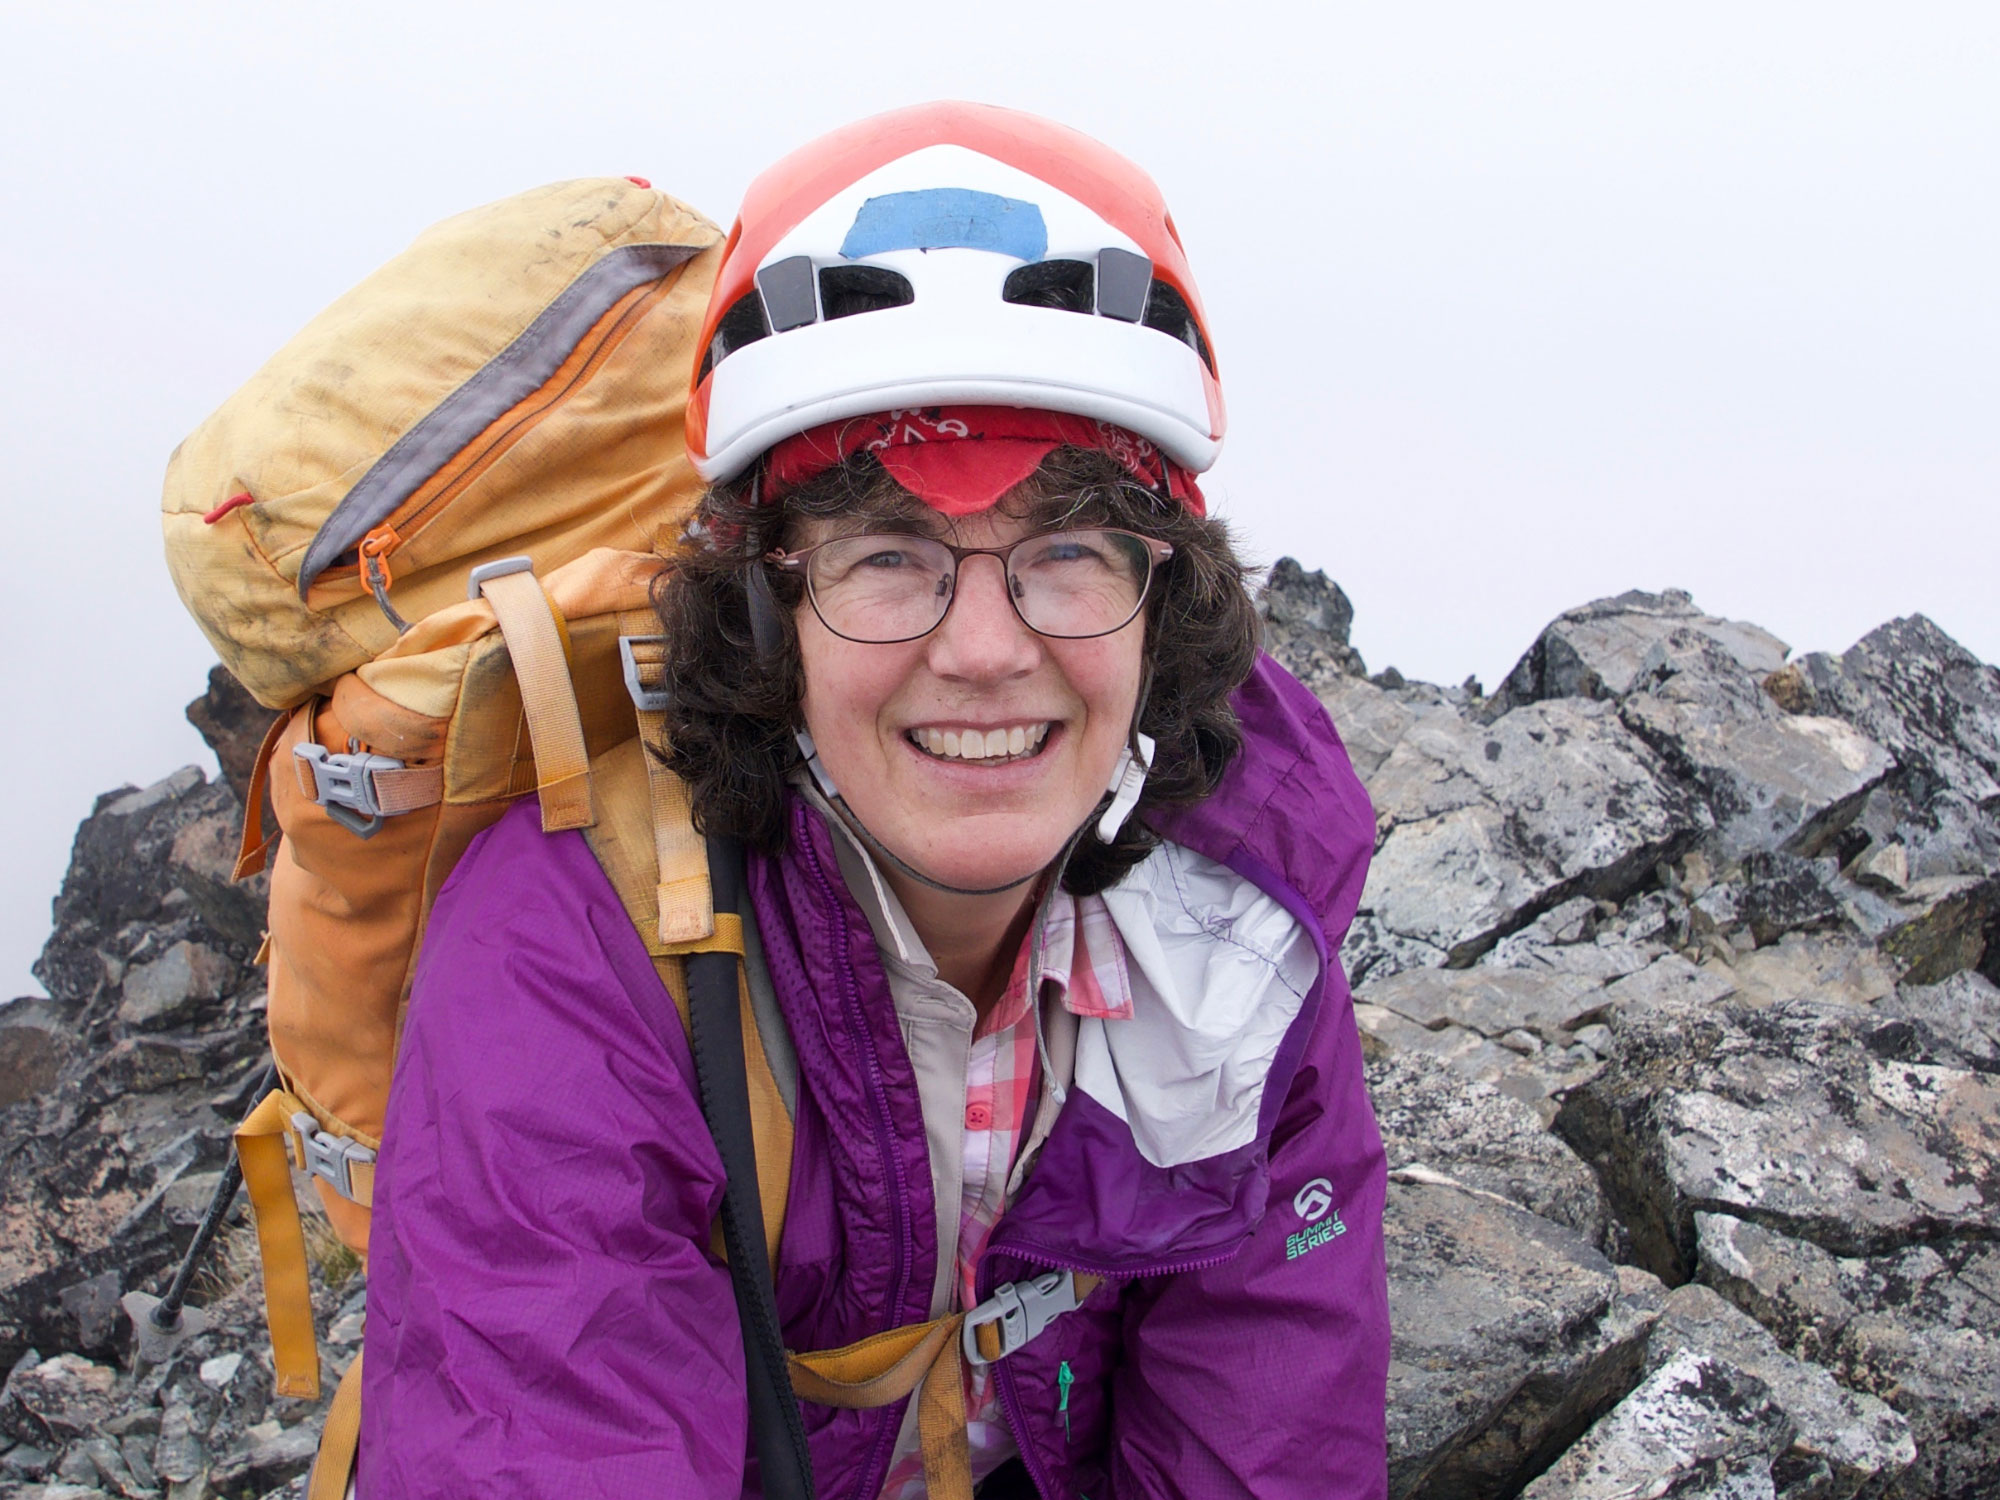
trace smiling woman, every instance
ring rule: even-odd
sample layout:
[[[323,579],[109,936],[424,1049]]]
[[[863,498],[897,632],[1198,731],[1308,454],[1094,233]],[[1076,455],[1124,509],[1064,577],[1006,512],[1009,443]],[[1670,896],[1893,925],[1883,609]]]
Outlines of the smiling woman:
[[[360,1470],[364,1496],[666,1494],[889,1497],[1382,1497],[1388,1334],[1381,1219],[1386,1177],[1337,949],[1364,882],[1374,820],[1323,709],[1265,657],[1240,564],[1195,481],[1220,446],[1223,406],[1198,294],[1157,190],[1131,163],[1053,123],[978,106],[935,105],[861,122],[785,160],[753,185],[716,277],[689,416],[690,448],[712,488],[653,591],[665,636],[665,755],[713,848],[747,850],[745,1034],[759,1041],[791,1124],[789,1191],[767,1269],[736,1226],[727,1268],[713,1250],[718,1202],[740,1200],[707,1044],[693,1057],[618,899],[592,861],[512,815],[470,852],[437,904],[409,1012],[376,1193]],[[517,1038],[519,1067],[461,1067],[468,1037]]]

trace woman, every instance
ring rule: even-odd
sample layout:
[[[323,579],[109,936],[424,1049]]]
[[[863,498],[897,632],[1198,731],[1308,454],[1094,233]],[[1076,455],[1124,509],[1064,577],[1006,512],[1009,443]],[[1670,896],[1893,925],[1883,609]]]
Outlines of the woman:
[[[1256,648],[1239,565],[1194,482],[1219,448],[1223,412],[1198,296],[1156,188],[1122,157],[1045,120],[968,105],[933,105],[863,121],[786,159],[752,186],[719,274],[689,420],[691,452],[715,487],[658,600],[670,646],[672,758],[706,831],[749,847],[749,915],[795,1064],[791,1193],[775,1275],[785,1346],[820,1351],[992,1301],[1044,1272],[1084,1273],[1082,1304],[961,1378],[970,1473],[986,1496],[1370,1496],[1384,1493],[1383,1164],[1337,949],[1364,879],[1373,818],[1323,711]],[[478,843],[437,903],[405,1035],[375,1199],[362,1495],[735,1495],[757,1485],[732,1282],[710,1246],[723,1183],[679,1022],[613,892],[577,835],[543,836],[531,812],[509,816]],[[817,1494],[906,1497],[927,1491],[914,1402],[852,1410],[803,1404]]]

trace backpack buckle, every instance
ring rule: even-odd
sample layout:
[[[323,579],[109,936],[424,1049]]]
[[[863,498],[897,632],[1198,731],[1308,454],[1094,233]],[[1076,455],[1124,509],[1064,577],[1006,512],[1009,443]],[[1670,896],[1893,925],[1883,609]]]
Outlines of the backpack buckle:
[[[365,840],[379,830],[385,817],[374,778],[379,772],[404,769],[404,763],[396,758],[369,753],[334,753],[317,744],[308,742],[294,747],[294,755],[302,766],[310,769],[312,781],[311,799],[323,808],[333,820]]]
[[[641,676],[642,666],[635,653],[635,646],[660,647],[660,657],[644,664],[645,669],[664,677],[664,649],[667,639],[666,635],[619,636],[618,647],[625,685],[637,710],[643,713],[665,712],[671,706],[671,694],[663,687],[648,687]]]
[[[356,1201],[351,1171],[355,1165],[370,1165],[376,1161],[376,1153],[355,1141],[321,1130],[312,1114],[301,1111],[290,1117],[300,1145],[302,1169],[328,1182],[345,1200]]]
[[[997,1287],[987,1301],[966,1313],[961,1333],[962,1347],[967,1363],[982,1367],[1015,1352],[1039,1334],[1053,1319],[1078,1307],[1073,1272],[1059,1270]],[[997,1327],[1002,1347],[990,1358],[979,1349],[977,1329],[991,1324]]]

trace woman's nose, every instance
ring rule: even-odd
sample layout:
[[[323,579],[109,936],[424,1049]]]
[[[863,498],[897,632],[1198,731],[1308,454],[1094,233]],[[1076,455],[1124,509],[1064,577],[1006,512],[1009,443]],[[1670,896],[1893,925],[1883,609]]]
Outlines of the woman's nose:
[[[964,558],[959,566],[952,600],[944,619],[930,637],[932,669],[945,676],[970,677],[1006,676],[1031,670],[1041,660],[1039,638],[1022,622],[1007,594],[1008,582],[1002,559],[987,554]]]

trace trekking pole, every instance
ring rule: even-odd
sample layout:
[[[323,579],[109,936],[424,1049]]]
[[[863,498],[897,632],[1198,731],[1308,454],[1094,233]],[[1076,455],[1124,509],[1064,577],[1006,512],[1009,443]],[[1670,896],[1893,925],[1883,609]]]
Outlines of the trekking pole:
[[[142,1291],[129,1291],[120,1301],[135,1327],[137,1359],[148,1364],[162,1363],[180,1343],[207,1328],[207,1316],[199,1309],[184,1307],[185,1297],[202,1260],[219,1231],[242,1183],[241,1159],[232,1150],[215,1191],[164,1297],[156,1298]],[[259,1102],[276,1086],[275,1062],[268,1062],[253,1089],[252,1104]]]

